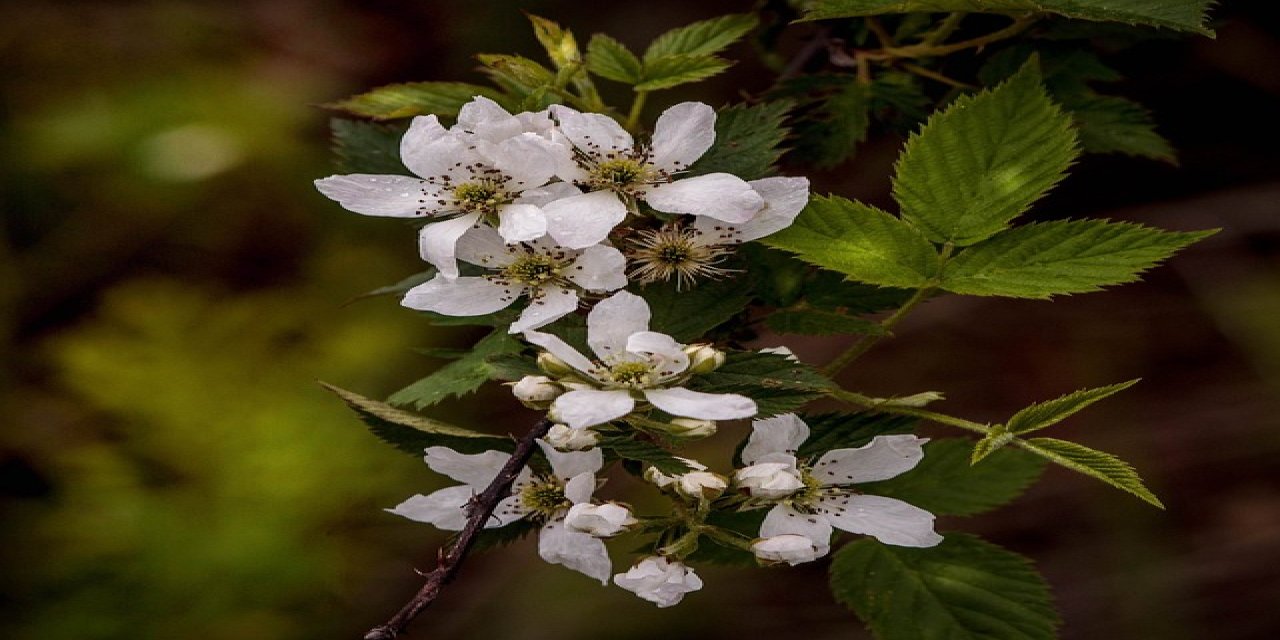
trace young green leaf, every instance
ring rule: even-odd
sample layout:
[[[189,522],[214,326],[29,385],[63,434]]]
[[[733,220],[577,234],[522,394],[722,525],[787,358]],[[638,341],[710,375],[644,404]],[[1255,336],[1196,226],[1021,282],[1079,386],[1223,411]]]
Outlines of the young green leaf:
[[[1144,484],[1132,466],[1113,455],[1086,447],[1073,442],[1049,438],[1034,438],[1027,440],[1016,440],[1017,445],[1026,450],[1046,458],[1062,466],[1103,481],[1112,486],[1130,493],[1150,504],[1162,509],[1164,505]]]
[[[1065,103],[1075,121],[1082,147],[1088,153],[1119,153],[1176,163],[1176,153],[1169,141],[1156,132],[1155,124],[1147,110],[1137,103],[1124,98],[1108,96],[1094,96]]]
[[[751,105],[735,105],[722,108],[718,111],[715,127],[716,136],[714,145],[689,168],[688,175],[698,175],[717,172],[727,172],[747,180],[763,178],[774,173],[775,165],[784,150],[781,145],[789,130],[782,124],[791,105],[789,101],[781,100]]]
[[[1161,27],[1210,35],[1214,33],[1205,26],[1208,10],[1215,0],[1001,0],[995,3],[971,0],[816,0],[807,5],[803,20],[811,20],[878,15],[890,13],[937,12],[978,12],[997,13],[1020,16],[1029,12],[1050,13],[1083,20],[1120,22],[1128,24]]]
[[[762,240],[765,244],[795,253],[800,259],[844,274],[855,280],[876,285],[909,288],[925,287],[938,272],[939,259],[933,247],[919,231],[908,223],[874,207],[835,196],[823,197],[813,197],[792,226]]]
[[[711,373],[694,377],[688,386],[692,390],[714,393],[738,393],[749,397],[756,401],[759,411],[756,418],[763,418],[795,410],[807,403],[824,395],[832,386],[831,382],[811,367],[777,354],[746,351],[748,352],[729,352],[724,365]]]
[[[607,79],[634,85],[643,80],[643,67],[641,61],[622,43],[604,34],[595,34],[588,43],[587,57],[586,61],[588,70],[594,74]]]
[[[475,57],[486,69],[490,76],[532,89],[552,85],[555,81],[555,75],[552,71],[536,61],[517,55],[493,54],[479,54]]]
[[[644,54],[645,63],[661,58],[675,55],[704,56],[714,54],[726,48],[754,29],[758,22],[757,18],[752,14],[732,14],[697,22],[665,32],[651,43]]]
[[[400,159],[400,142],[406,128],[395,124],[384,124],[339,118],[331,118],[330,125],[333,152],[338,157],[338,170],[345,173],[389,174],[406,175],[410,173]]]
[[[530,20],[536,37],[547,53],[549,58],[557,69],[562,69],[581,62],[581,57],[576,40],[571,31],[565,29],[555,22],[526,12],[526,17]]]
[[[417,381],[393,394],[387,401],[392,404],[422,409],[440,402],[450,397],[460,397],[475,391],[493,377],[494,369],[487,360],[490,356],[518,353],[523,347],[522,343],[500,328],[479,341],[469,354],[446,365],[430,375]]]
[[[746,278],[732,278],[716,281],[704,281],[691,288],[678,289],[675,282],[662,282],[650,284],[638,292],[648,302],[651,312],[650,329],[673,336],[677,341],[688,343],[702,338],[710,331],[744,310],[751,301],[751,284]]]
[[[868,494],[897,498],[936,514],[966,516],[985,512],[1005,504],[1017,497],[1041,475],[1045,465],[1044,460],[1027,452],[1015,449],[1003,449],[991,456],[980,465],[971,465],[969,460],[970,442],[956,437],[932,441],[924,447],[925,456],[917,467],[902,475],[883,481],[859,485],[859,490]]]
[[[780,310],[768,316],[766,323],[773,330],[782,334],[819,335],[857,334],[866,335],[881,335],[885,332],[879,323],[833,311],[811,308],[804,309],[788,309]]]
[[[1082,410],[1088,406],[1134,385],[1140,380],[1134,380],[1098,388],[1081,390],[1046,402],[1034,404],[1016,413],[1006,424],[1007,431],[1015,435],[1021,435],[1051,426]]]
[[[641,81],[634,86],[637,91],[651,91],[668,88],[704,79],[720,73],[733,64],[728,60],[708,55],[670,55],[645,61],[643,65],[643,75]]]
[[[943,275],[941,287],[953,293],[1047,299],[1054,295],[1096,291],[1105,286],[1135,281],[1140,274],[1184,247],[1215,232],[1167,232],[1130,223],[1095,220],[1039,222],[1017,227],[960,253],[949,262]]]
[[[952,533],[937,547],[919,549],[886,545],[870,539],[859,540],[840,549],[832,563],[830,582],[833,595],[866,622],[879,640],[1049,640],[1055,637],[1055,629],[1059,623],[1047,584],[1026,558],[969,535]]]
[[[641,462],[652,466],[663,474],[674,475],[686,473],[692,469],[684,462],[663,448],[649,441],[639,440],[632,437],[619,435],[602,437],[597,445],[607,453],[611,453],[619,458]]]
[[[857,413],[835,413],[803,416],[805,423],[809,426],[811,435],[799,448],[796,455],[801,458],[812,458],[833,449],[860,447],[870,442],[875,436],[910,433],[918,421],[911,417],[890,415],[886,413],[859,412]]]
[[[990,90],[960,98],[930,118],[923,128],[909,139],[896,167],[892,193],[902,208],[902,217],[918,226],[930,240],[965,245],[976,243],[1000,231],[1064,177],[1068,166],[1078,153],[1071,119],[1047,96],[1034,61],[1004,83]]]
[[[386,404],[320,381],[321,386],[339,397],[353,409],[374,435],[405,452],[420,455],[427,446],[446,446],[464,453],[476,453],[493,449],[508,450],[512,449],[511,439],[481,433],[403,411]]]
[[[501,102],[502,97],[492,89],[472,84],[456,82],[415,82],[384,86],[337,102],[321,105],[327,108],[341,111],[355,115],[382,120],[404,118],[420,115],[433,114],[444,116],[455,116],[463,104],[470,101],[476,96],[484,96]]]

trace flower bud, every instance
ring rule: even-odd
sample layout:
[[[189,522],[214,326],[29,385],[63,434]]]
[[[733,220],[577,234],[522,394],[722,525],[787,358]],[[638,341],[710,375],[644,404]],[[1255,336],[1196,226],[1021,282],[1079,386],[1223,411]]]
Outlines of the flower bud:
[[[678,561],[659,556],[651,556],[643,559],[626,572],[614,575],[615,584],[660,607],[669,607],[679,603],[686,593],[696,591],[702,588],[703,582],[690,567]]]
[[[572,506],[565,516],[565,526],[571,530],[589,534],[596,537],[609,537],[619,534],[638,522],[629,509],[616,503],[607,503],[600,505],[594,505],[587,503],[580,503]]]
[[[600,437],[598,433],[588,428],[575,429],[563,424],[554,424],[543,439],[557,450],[566,451],[580,451],[587,450],[598,444]]]
[[[555,377],[560,377],[574,373],[574,369],[562,360],[548,352],[542,352],[537,358],[537,366],[544,372],[550,376]]]
[[[728,479],[721,475],[707,471],[695,471],[678,476],[675,485],[677,493],[691,499],[700,500],[713,500],[721,496],[728,487]]]
[[[706,374],[715,371],[725,362],[726,357],[724,353],[707,344],[697,344],[684,347],[684,352],[691,359],[688,371],[694,374]]]
[[[824,556],[829,548],[825,543],[818,543],[805,536],[796,534],[784,534],[758,539],[751,544],[751,550],[758,559],[767,563],[786,563],[793,566],[799,564],[812,561]]]
[[[778,462],[767,462],[753,465],[740,469],[735,473],[734,479],[737,486],[746,490],[752,497],[770,499],[779,499],[793,494],[805,486],[799,472],[793,464]]]
[[[546,376],[527,375],[512,385],[513,395],[522,402],[543,403],[553,400],[564,392],[564,388]]]
[[[715,421],[688,418],[674,418],[670,422],[652,426],[674,437],[688,439],[695,439],[708,437],[716,433],[717,426]]]
[[[791,349],[785,346],[779,346],[777,347],[763,348],[758,350],[761,353],[767,353],[784,356],[787,360],[795,362],[800,362],[799,358],[794,353]]]
[[[677,482],[680,474],[674,475],[665,474],[654,467],[648,467],[644,473],[644,479],[661,489],[665,489]],[[707,467],[694,460],[677,456],[676,458],[692,469],[699,471],[706,471]]]

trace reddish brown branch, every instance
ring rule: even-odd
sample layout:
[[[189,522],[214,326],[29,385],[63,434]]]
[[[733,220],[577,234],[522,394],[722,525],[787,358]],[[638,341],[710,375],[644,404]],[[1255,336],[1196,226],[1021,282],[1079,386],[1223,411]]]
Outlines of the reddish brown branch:
[[[474,497],[468,506],[468,521],[447,552],[441,554],[436,568],[426,575],[425,583],[410,601],[385,623],[373,628],[364,635],[364,640],[392,640],[400,635],[417,616],[437,599],[444,586],[454,578],[475,542],[478,535],[500,501],[509,495],[511,485],[532,456],[536,445],[536,440],[546,434],[552,425],[551,421],[544,418],[536,423],[532,428],[518,443],[511,457],[484,491]]]

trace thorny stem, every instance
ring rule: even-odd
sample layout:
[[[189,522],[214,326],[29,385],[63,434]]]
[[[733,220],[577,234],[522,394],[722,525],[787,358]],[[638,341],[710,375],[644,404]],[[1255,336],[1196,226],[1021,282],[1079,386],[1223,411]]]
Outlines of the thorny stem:
[[[960,428],[985,435],[990,432],[990,426],[941,413],[918,408],[889,404],[866,395],[842,389],[837,389],[829,392],[831,397],[851,404],[867,408],[878,412],[915,417],[946,425]]]
[[[648,95],[647,91],[637,90],[625,124],[625,129],[632,132],[636,130]]]
[[[392,640],[400,635],[417,616],[437,599],[444,586],[454,578],[475,542],[478,535],[501,500],[509,495],[512,483],[529,461],[536,447],[536,440],[545,435],[554,423],[544,417],[536,423],[525,436],[520,439],[510,458],[488,486],[468,503],[468,518],[466,524],[449,549],[440,553],[436,568],[425,575],[426,581],[413,598],[385,623],[373,628],[363,636],[364,640]]]

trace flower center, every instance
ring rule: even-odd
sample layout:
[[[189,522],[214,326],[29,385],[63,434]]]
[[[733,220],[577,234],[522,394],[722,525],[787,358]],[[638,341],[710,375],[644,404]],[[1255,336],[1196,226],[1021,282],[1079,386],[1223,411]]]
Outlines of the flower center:
[[[501,278],[507,280],[534,287],[542,285],[559,278],[561,265],[550,256],[538,254],[526,254],[501,270]]]
[[[524,506],[543,518],[550,518],[558,511],[571,505],[564,494],[563,488],[560,484],[550,481],[542,481],[533,483],[523,488],[520,493],[521,501]]]
[[[624,386],[639,387],[646,386],[652,381],[652,368],[650,364],[645,362],[630,361],[614,364],[609,369],[608,375],[614,382]]]
[[[599,162],[591,172],[590,182],[597,188],[619,191],[627,191],[629,187],[641,183],[647,182],[650,177],[650,171],[646,164],[638,160],[630,158],[615,158]]]
[[[508,202],[509,198],[499,183],[489,180],[480,180],[461,184],[454,188],[453,194],[460,208],[467,212],[480,211],[493,211],[497,207]]]
[[[627,254],[637,266],[631,275],[632,279],[642,283],[676,279],[678,288],[693,285],[699,278],[714,279],[722,277],[732,271],[715,266],[731,252],[726,247],[707,243],[696,229],[675,225],[668,225],[656,230],[645,230],[629,241]]]

